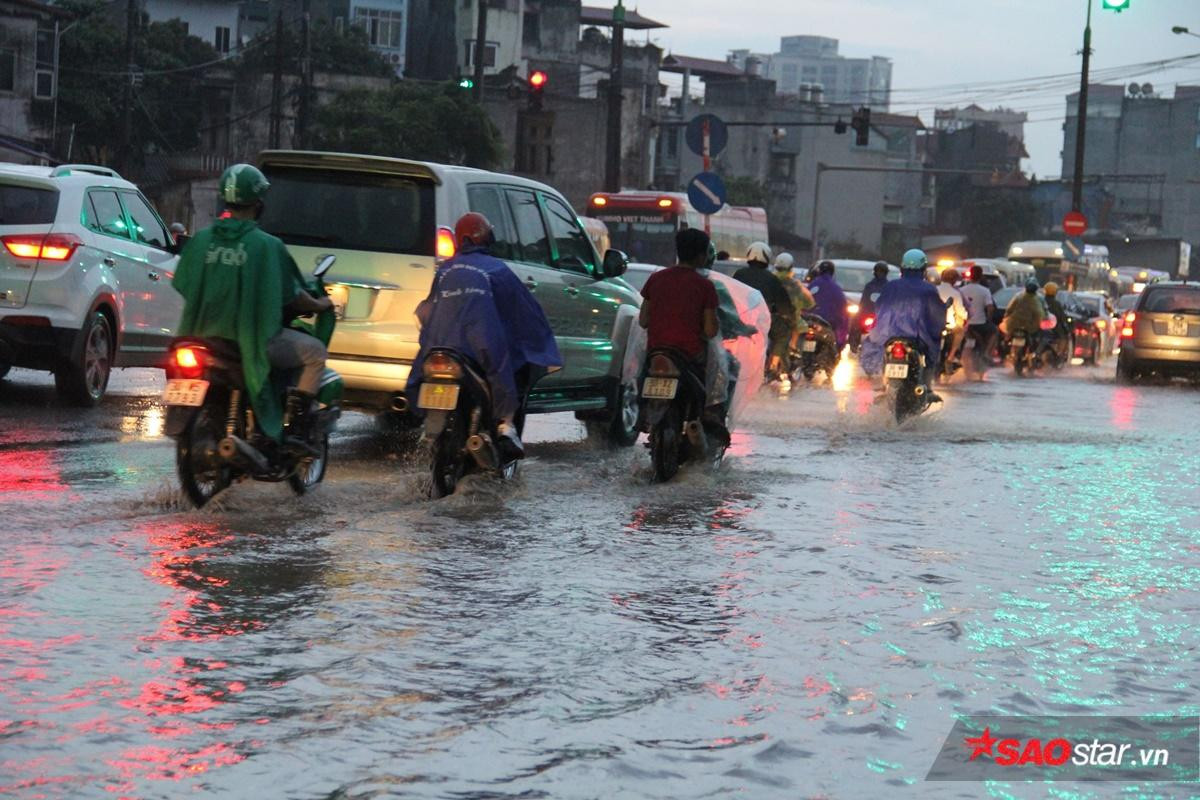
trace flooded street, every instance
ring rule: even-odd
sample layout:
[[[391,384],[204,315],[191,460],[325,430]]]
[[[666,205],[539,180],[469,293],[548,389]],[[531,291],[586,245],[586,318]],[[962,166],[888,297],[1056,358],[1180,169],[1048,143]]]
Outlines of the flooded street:
[[[366,415],[344,416],[324,486],[298,501],[285,485],[239,484],[203,513],[188,510],[175,486],[172,442],[162,436],[159,372],[118,372],[104,406],[85,413],[58,405],[48,376],[15,369],[0,389],[0,795],[34,798],[582,798],[1183,797],[1189,788],[1164,784],[926,783],[924,777],[958,714],[1196,714],[1200,527],[1200,432],[1194,422],[1200,394],[1185,385],[1117,387],[1109,365],[1020,381],[997,369],[986,383],[947,387],[944,406],[898,430],[863,379],[755,399],[719,474],[693,470],[655,487],[646,450],[597,451],[570,415],[532,418],[529,457],[516,484],[469,479],[461,494],[438,503],[423,499],[421,466],[387,447]]]

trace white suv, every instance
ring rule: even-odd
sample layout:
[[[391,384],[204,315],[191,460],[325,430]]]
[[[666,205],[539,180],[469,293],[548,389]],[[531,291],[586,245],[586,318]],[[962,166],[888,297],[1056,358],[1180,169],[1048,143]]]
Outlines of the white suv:
[[[51,167],[0,164],[0,378],[13,366],[53,371],[58,394],[66,401],[85,406],[96,405],[103,397],[112,367],[160,366],[181,315],[182,300],[171,286],[179,249],[156,212],[134,185],[107,168],[85,165]]]

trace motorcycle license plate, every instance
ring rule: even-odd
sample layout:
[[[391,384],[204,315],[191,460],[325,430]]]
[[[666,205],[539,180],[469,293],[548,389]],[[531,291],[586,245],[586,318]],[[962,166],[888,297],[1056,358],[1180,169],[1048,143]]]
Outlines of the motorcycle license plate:
[[[202,405],[209,385],[209,381],[190,379],[168,379],[162,398],[164,404],[170,406],[177,406],[198,407]]]
[[[1168,335],[1173,336],[1188,336],[1188,322],[1185,320],[1170,320],[1168,323]]]
[[[802,351],[810,353],[816,351],[817,347],[817,341],[809,341],[807,340],[802,343]]]
[[[647,377],[643,383],[642,397],[646,399],[659,400],[673,400],[677,392],[678,380],[673,378]]]
[[[1018,348],[1026,346],[1026,341],[1025,337],[1014,337],[1012,341],[1012,346]]]
[[[975,349],[975,339],[967,338],[964,342],[964,349]]]
[[[457,408],[460,388],[458,384],[448,383],[436,383],[427,382],[420,384],[417,407],[425,410],[452,411]]]
[[[909,365],[906,363],[890,363],[885,365],[885,378],[890,379],[907,379],[909,372]]]

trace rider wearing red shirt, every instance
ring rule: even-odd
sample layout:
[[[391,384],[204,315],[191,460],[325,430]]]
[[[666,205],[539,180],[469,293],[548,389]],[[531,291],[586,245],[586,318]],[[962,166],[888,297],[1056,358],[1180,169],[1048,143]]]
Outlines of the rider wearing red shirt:
[[[684,229],[676,235],[678,265],[652,274],[642,290],[643,300],[638,321],[647,331],[647,349],[667,347],[682,351],[696,364],[703,364],[709,340],[718,333],[717,315],[718,296],[712,282],[696,270],[707,267],[709,237],[698,229]]]

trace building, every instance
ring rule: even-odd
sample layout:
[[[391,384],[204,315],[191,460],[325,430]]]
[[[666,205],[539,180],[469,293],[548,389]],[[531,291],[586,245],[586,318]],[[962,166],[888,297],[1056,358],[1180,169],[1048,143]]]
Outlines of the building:
[[[53,137],[54,115],[53,110],[57,84],[57,68],[56,49],[60,33],[70,21],[71,15],[62,9],[31,0],[0,0],[0,160],[22,163],[49,163],[48,148]]]
[[[976,125],[984,125],[994,127],[1023,144],[1024,140],[1024,126],[1027,120],[1027,113],[1004,108],[986,110],[974,103],[963,108],[935,109],[934,128],[939,131],[957,131]]]
[[[478,17],[478,4],[486,1],[487,19],[485,44],[481,55],[485,75],[495,75],[513,67],[521,74],[525,74],[523,46],[523,37],[525,26],[525,0],[463,0],[454,4],[459,7],[456,26],[457,33],[456,42],[459,74],[469,76],[475,73]]]
[[[833,38],[807,35],[781,37],[780,51],[773,54],[758,54],[743,50],[732,51],[730,61],[748,72],[774,81],[779,94],[809,97],[816,91],[827,103],[866,106],[885,111],[889,108],[892,76],[892,61],[886,57],[850,58],[838,54],[839,41]]]
[[[1085,184],[1098,184],[1113,201],[1107,217],[1107,232],[1129,236],[1174,236],[1190,242],[1200,241],[1200,86],[1176,86],[1172,98],[1155,93],[1151,84],[1133,84],[1128,87],[1116,85],[1094,85],[1089,87],[1084,174]],[[1068,96],[1062,156],[1064,182],[1074,177],[1075,143],[1078,118],[1078,92]],[[1092,232],[1103,233],[1093,221]]]

